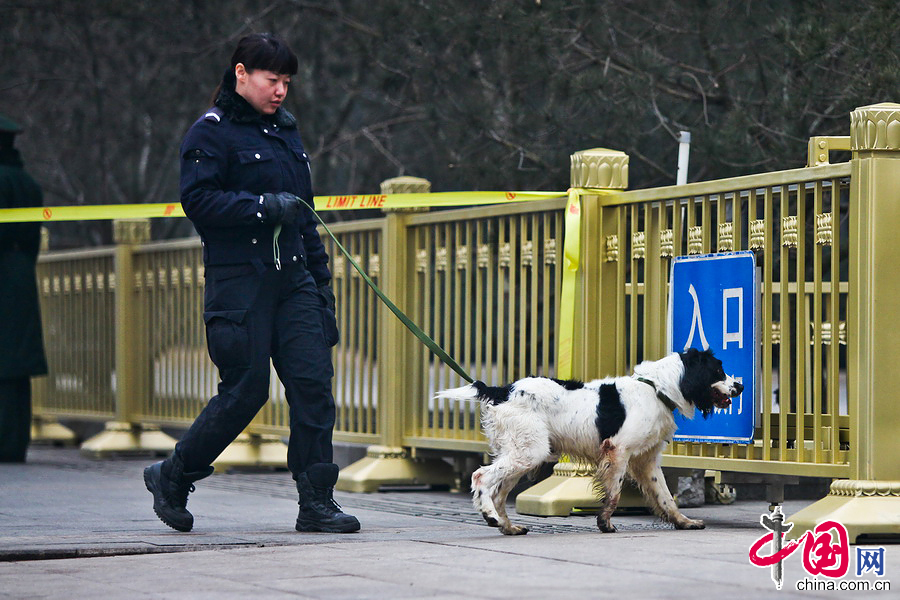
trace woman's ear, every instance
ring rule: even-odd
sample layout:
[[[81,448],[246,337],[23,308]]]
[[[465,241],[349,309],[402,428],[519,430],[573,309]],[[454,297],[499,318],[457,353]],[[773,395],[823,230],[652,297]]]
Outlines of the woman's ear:
[[[248,77],[248,73],[243,63],[237,63],[235,66],[235,75],[236,79],[242,83],[246,83]]]

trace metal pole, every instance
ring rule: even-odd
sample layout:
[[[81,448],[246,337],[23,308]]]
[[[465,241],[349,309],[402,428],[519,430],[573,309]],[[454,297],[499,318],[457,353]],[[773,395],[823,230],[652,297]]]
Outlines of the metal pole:
[[[691,137],[690,131],[680,131],[678,139],[679,145],[676,181],[676,185],[682,185],[687,183],[688,166],[689,160]]]

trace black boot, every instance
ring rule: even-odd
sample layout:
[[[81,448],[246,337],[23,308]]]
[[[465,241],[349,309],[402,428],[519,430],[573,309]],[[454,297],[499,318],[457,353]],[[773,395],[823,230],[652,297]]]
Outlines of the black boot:
[[[304,532],[317,532],[348,533],[360,530],[360,524],[356,517],[343,513],[340,508],[333,499],[333,488],[337,480],[339,468],[335,463],[318,463],[309,467],[306,473],[301,473],[297,478],[297,487],[299,494],[299,504],[300,508],[296,523],[296,530]]]
[[[144,479],[146,487],[153,495],[154,499],[153,508],[157,516],[167,525],[179,531],[191,531],[193,524],[193,515],[186,510],[187,495],[195,490],[193,483],[212,474],[213,470],[211,466],[204,470],[191,473],[185,473],[183,463],[178,455],[174,453],[164,461],[156,463],[144,469]]]

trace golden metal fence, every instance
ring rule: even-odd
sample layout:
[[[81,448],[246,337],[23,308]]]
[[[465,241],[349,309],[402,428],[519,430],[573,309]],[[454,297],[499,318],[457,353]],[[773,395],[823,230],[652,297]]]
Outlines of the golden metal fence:
[[[218,375],[206,351],[205,331],[202,319],[203,307],[204,272],[199,244],[196,239],[182,241],[145,244],[134,251],[134,297],[137,310],[135,324],[138,353],[136,359],[141,367],[137,371],[140,383],[136,391],[139,397],[137,418],[142,422],[174,426],[187,426],[202,408],[204,402],[216,393]]]
[[[336,422],[334,438],[341,441],[375,444],[380,440],[378,409],[380,367],[384,350],[378,346],[379,314],[379,301],[373,292],[328,236],[323,236],[331,261],[333,287],[337,301],[337,318],[341,339],[333,354],[335,373],[333,393],[336,405]],[[381,252],[382,220],[366,220],[333,225],[331,229],[356,262],[377,285],[381,280]]]
[[[754,444],[673,443],[666,465],[803,475],[808,464],[826,468],[815,472],[844,477],[848,473],[849,419],[846,348],[849,163],[677,187],[616,193],[586,199],[585,229],[606,233],[583,238],[585,260],[582,377],[589,378],[627,371],[641,360],[666,354],[665,322],[669,269],[673,256],[748,249],[755,251],[761,268],[762,388],[760,423]],[[408,270],[405,299],[411,317],[478,379],[500,384],[531,374],[554,376],[562,260],[564,198],[530,203],[413,214],[406,216]],[[402,443],[405,447],[485,451],[477,403],[449,403],[433,400],[434,391],[464,383],[418,343],[385,351],[381,346],[379,301],[327,236],[342,338],[335,351],[336,440],[373,444],[382,442],[379,407],[384,378],[398,378],[409,390],[409,406],[401,408]],[[217,374],[206,352],[203,322],[203,267],[197,240],[137,245],[133,253],[136,359],[133,420],[171,426],[187,426],[216,390]],[[36,385],[39,410],[43,413],[105,420],[115,413],[114,253],[110,249],[44,255],[40,261],[39,278],[51,375]],[[384,218],[338,224],[331,229],[375,282],[380,282]],[[285,434],[289,418],[283,388],[272,372],[271,399],[252,425],[257,432]]]
[[[410,313],[414,320],[474,377],[498,385],[530,374],[555,376],[556,332],[562,261],[557,258],[563,235],[562,216],[565,198],[519,205],[413,215],[409,219],[410,257],[415,259],[414,269],[408,280],[412,293]],[[422,346],[415,346],[407,361],[411,404],[406,414],[403,444],[408,446],[485,452],[486,446],[480,427],[479,403],[433,400],[434,392],[466,383]]]
[[[613,372],[624,373],[643,359],[657,358],[668,352],[665,321],[671,261],[676,256],[747,250],[755,251],[761,276],[760,315],[761,336],[760,417],[753,445],[677,442],[670,446],[664,465],[784,474],[812,474],[836,477],[849,475],[849,433],[846,340],[849,247],[848,226],[850,165],[846,163],[670,188],[617,193],[601,197],[598,216],[607,235],[587,242],[602,259],[598,285],[615,287],[614,302],[587,309],[600,311],[615,342],[608,357],[595,352],[587,364],[600,372],[610,365]]]
[[[796,476],[851,477],[859,481],[846,490],[885,495],[864,481],[900,480],[896,429],[900,407],[893,399],[897,385],[895,333],[900,297],[896,293],[896,232],[900,219],[895,199],[900,187],[900,105],[865,106],[853,113],[850,138],[814,138],[815,167],[647,190],[617,191],[627,180],[627,156],[607,150],[573,155],[572,185],[581,203],[567,207],[565,198],[459,210],[399,213],[334,226],[335,235],[380,286],[475,377],[497,385],[530,374],[557,375],[561,306],[575,307],[571,370],[583,379],[628,372],[639,361],[667,353],[666,320],[670,266],[675,256],[744,250],[755,252],[760,274],[760,374],[759,423],[752,445],[674,442],[663,459],[666,466]],[[37,269],[51,375],[35,383],[35,413],[156,425],[187,425],[214,390],[217,376],[206,354],[202,320],[202,268],[197,240],[145,244],[135,224],[122,223],[122,243],[118,248],[44,254]],[[336,440],[379,445],[382,458],[415,462],[418,450],[484,452],[477,406],[433,401],[433,392],[462,381],[438,362],[389,314],[328,240],[343,339],[335,349]],[[272,400],[249,428],[256,433],[286,434],[288,418],[282,388],[272,376]],[[580,258],[564,251],[566,213],[579,212]],[[826,164],[830,143],[853,151],[851,163]],[[577,266],[574,297],[562,299],[561,281],[570,286]],[[363,490],[367,471],[354,472]]]
[[[754,444],[675,443],[666,458],[666,465],[804,475],[809,464],[834,477],[848,475],[849,421],[846,344],[849,163],[670,188],[625,192],[596,197],[597,207],[585,210],[586,228],[607,233],[584,239],[586,299],[584,321],[589,331],[595,319],[597,335],[585,335],[583,374],[586,378],[627,371],[641,360],[666,353],[665,322],[669,269],[673,256],[737,250],[755,250],[761,270],[762,388],[760,423]],[[478,379],[501,384],[529,374],[554,376],[565,199],[532,203],[408,215],[407,300],[411,317]],[[397,377],[410,389],[410,405],[401,411],[402,444],[406,447],[485,451],[477,405],[432,400],[435,390],[462,384],[461,379],[417,344],[407,353],[380,349],[378,300],[329,239],[341,343],[335,349],[336,440],[379,444],[379,378]],[[136,349],[134,419],[146,424],[186,426],[215,392],[217,374],[206,352],[202,319],[203,269],[197,240],[138,245],[133,256]],[[116,288],[112,249],[46,255],[41,260],[39,278],[51,375],[35,387],[42,413],[107,420],[115,413],[114,293]],[[380,277],[383,218],[336,225],[333,229],[348,250],[377,283]],[[252,425],[260,433],[286,433],[288,420],[282,385],[272,376],[272,399]]]
[[[127,323],[132,379],[128,411],[115,411],[115,332],[114,283],[114,250],[43,255],[39,265],[47,340],[50,349],[51,377],[35,389],[38,412],[109,419],[127,412],[126,421],[162,426],[186,427],[216,391],[218,375],[207,353],[202,319],[204,278],[200,246],[196,239],[138,244],[121,253],[129,263],[132,284],[126,292],[134,314]],[[531,374],[555,375],[555,334],[559,300],[564,199],[411,215],[407,216],[409,280],[402,285],[410,316],[478,378],[495,383]],[[334,350],[336,419],[335,440],[371,444],[384,442],[378,398],[390,397],[385,379],[393,379],[408,390],[412,404],[401,412],[400,427],[404,445],[485,452],[477,404],[450,405],[430,399],[436,390],[463,382],[419,344],[399,345],[383,339],[381,303],[329,238],[323,235],[331,260],[341,340]],[[376,283],[381,283],[382,242],[386,218],[341,223],[330,227],[339,240]],[[283,389],[273,370],[269,401],[250,427],[256,433],[287,434],[288,412]],[[56,404],[49,393],[48,382],[70,387],[102,367],[107,395],[81,393],[78,404]],[[102,315],[84,305],[84,295],[102,300]],[[106,279],[99,279],[96,256],[103,256]]]
[[[114,305],[116,282],[114,267],[114,250],[108,249],[42,254],[37,280],[41,303],[45,348],[50,371],[50,376],[34,379],[35,403],[43,414],[90,420],[109,420],[115,413],[115,349]]]

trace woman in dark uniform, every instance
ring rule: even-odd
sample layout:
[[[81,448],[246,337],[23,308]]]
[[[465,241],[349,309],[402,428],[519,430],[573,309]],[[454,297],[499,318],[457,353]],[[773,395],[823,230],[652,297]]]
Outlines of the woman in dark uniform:
[[[195,481],[212,474],[212,462],[244,429],[268,399],[271,360],[285,388],[290,411],[288,466],[298,487],[300,509],[295,528],[299,531],[353,532],[361,528],[357,519],[340,511],[332,496],[339,469],[332,461],[332,432],[335,420],[330,347],[338,342],[327,256],[311,212],[313,200],[309,164],[293,115],[282,107],[291,77],[297,72],[297,59],[282,39],[270,34],[253,34],[240,39],[213,105],[188,131],[181,146],[181,202],[202,240],[206,282],[204,314],[209,354],[221,374],[217,393],[196,419],[168,459],[144,469],[145,483],[154,496],[154,509],[162,521],[177,530],[190,531],[194,519],[185,506]]]

